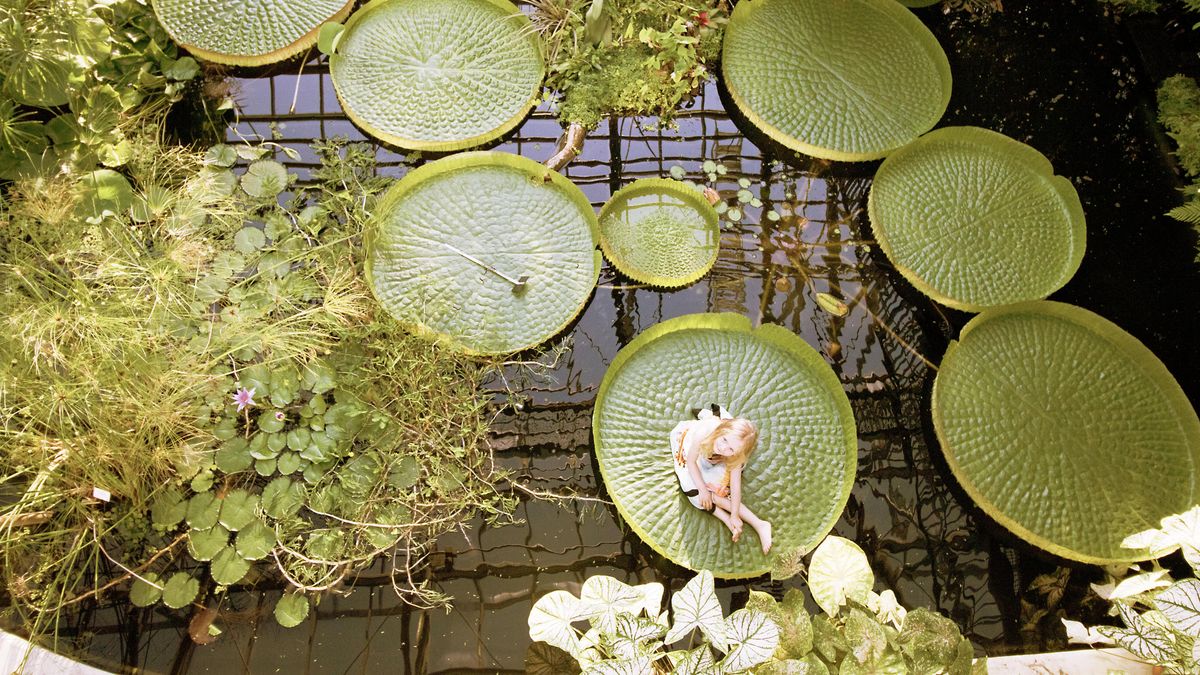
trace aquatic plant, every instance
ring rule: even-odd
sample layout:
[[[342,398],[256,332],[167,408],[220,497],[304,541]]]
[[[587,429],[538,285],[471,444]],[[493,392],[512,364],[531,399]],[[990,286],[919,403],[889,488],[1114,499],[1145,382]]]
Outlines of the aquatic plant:
[[[779,641],[779,628],[762,612],[744,608],[724,617],[711,572],[702,571],[671,597],[672,620],[668,622],[668,613],[660,610],[664,588],[659,582],[632,586],[602,574],[586,579],[577,597],[566,591],[553,591],[537,599],[528,619],[530,636],[535,642],[526,653],[526,668],[528,673],[638,673],[713,674],[745,672],[769,660]],[[698,646],[691,640],[687,649],[665,651],[667,647],[693,635],[699,629],[702,639]],[[589,628],[583,632],[573,625],[587,620]],[[725,655],[718,660],[713,650]]]
[[[237,66],[259,66],[287,59],[300,53],[316,44],[320,26],[327,21],[340,21],[348,15],[354,4],[353,0],[307,0],[303,2],[290,2],[286,0],[269,0],[255,3],[231,2],[227,0],[153,0],[154,9],[163,26],[180,45],[196,56],[207,61]]]
[[[770,661],[754,672],[764,675],[784,675],[790,673],[946,673],[950,675],[967,675],[987,673],[986,659],[974,659],[974,649],[953,621],[925,608],[907,610],[899,604],[892,590],[874,593],[874,575],[864,552],[850,540],[830,535],[814,551],[807,575],[809,592],[823,613],[811,616],[805,605],[804,592],[794,588],[788,590],[780,602],[767,593],[751,590],[746,607],[764,613],[779,627],[779,643]]]
[[[459,150],[484,144],[512,130],[536,104],[545,72],[539,41],[527,18],[507,0],[373,0],[354,14],[340,34],[328,38],[330,70],[336,93],[347,115],[372,135],[409,150],[434,151]]]
[[[669,123],[681,103],[694,93],[713,75],[711,67],[718,57],[727,11],[723,3],[716,0],[630,0],[617,2],[601,0],[533,0],[533,22],[546,46],[547,75],[545,87],[558,101],[559,120],[566,124],[576,124],[590,130],[607,116],[652,116]]]
[[[733,100],[747,118],[774,140],[791,149],[817,157],[840,161],[859,161],[882,158],[932,128],[943,115],[951,95],[951,76],[948,61],[935,37],[910,11],[892,0],[857,0],[832,4],[821,0],[757,0],[736,5],[722,45],[722,72]]]
[[[19,177],[90,171],[98,165],[117,168],[132,158],[130,135],[150,124],[181,96],[186,82],[197,76],[198,66],[191,57],[176,58],[177,50],[148,7],[138,2],[101,3],[93,5],[75,0],[19,1],[0,3],[0,90],[5,95],[0,102],[0,178],[13,179]],[[51,113],[38,108],[56,108]]]
[[[1101,585],[1092,584],[1092,590],[1113,604],[1110,612],[1120,617],[1121,626],[1099,626],[1087,629],[1080,622],[1063,619],[1070,641],[1089,645],[1116,644],[1152,664],[1162,667],[1166,673],[1180,674],[1197,672],[1200,666],[1200,578],[1200,526],[1200,506],[1194,506],[1188,511],[1163,518],[1159,526],[1130,535],[1121,543],[1124,548],[1149,553],[1155,560],[1180,550],[1191,569],[1191,576],[1177,581],[1172,579],[1169,572],[1155,563],[1148,571],[1133,565],[1128,575]]]
[[[794,561],[815,546],[832,527],[847,501],[856,466],[857,446],[853,416],[840,382],[821,356],[791,331],[771,324],[752,329],[747,318],[731,314],[694,314],[665,321],[646,330],[616,356],[603,378],[593,414],[593,434],[599,467],[609,494],[625,522],[647,544],[673,562],[692,569],[706,569],[723,578],[753,577],[772,570],[783,578],[795,573]],[[747,533],[735,544],[719,520],[692,506],[680,491],[668,445],[669,432],[680,421],[692,417],[691,408],[714,402],[756,423],[760,431],[759,444],[744,471],[745,503],[774,525],[774,550],[765,557],[753,535]]]
[[[582,191],[567,179],[532,160],[498,151],[460,154],[421,166],[393,186],[379,203],[370,228],[367,274],[373,292],[383,308],[411,329],[469,354],[505,354],[536,346],[557,334],[579,314],[594,288],[600,269],[596,215]]]
[[[1043,298],[1063,286],[1074,275],[1084,256],[1086,228],[1082,206],[1071,181],[1055,175],[1049,161],[1037,150],[1001,134],[977,127],[951,127],[935,130],[890,155],[879,168],[871,187],[868,202],[870,221],[879,246],[900,273],[920,291],[945,305],[967,311]]]
[[[991,517],[1022,538],[1061,557],[1095,564],[1147,559],[1149,553],[1126,550],[1119,545],[1129,532],[1142,530],[1164,516],[1185,509],[1196,501],[1194,478],[1200,463],[1200,424],[1190,402],[1162,363],[1138,340],[1098,315],[1070,305],[1041,300],[988,310],[969,321],[946,352],[933,387],[931,407],[936,432],[951,469],[973,500]]]
[[[719,245],[718,216],[701,192],[678,181],[663,179],[640,179],[622,188],[602,207],[599,217],[601,249],[612,264],[620,271],[636,281],[662,287],[673,288],[693,283],[705,275],[716,261]]]

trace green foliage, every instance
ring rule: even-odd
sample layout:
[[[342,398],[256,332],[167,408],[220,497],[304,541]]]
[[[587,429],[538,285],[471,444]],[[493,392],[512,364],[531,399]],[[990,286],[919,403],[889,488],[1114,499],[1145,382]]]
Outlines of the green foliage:
[[[0,4],[0,74],[0,89],[4,100],[0,105],[0,178],[55,174],[67,167],[86,172],[100,164],[114,168],[130,161],[134,149],[128,134],[142,122],[137,118],[156,117],[181,96],[185,85],[199,74],[198,64],[190,57],[177,58],[177,49],[157,21],[148,3],[137,0],[91,3],[80,0],[3,0]],[[53,112],[37,114],[32,108],[52,108]],[[47,122],[34,121],[35,115]]]
[[[1154,665],[1161,666],[1168,673],[1194,673],[1200,670],[1200,581],[1195,577],[1200,576],[1200,506],[1195,506],[1187,512],[1162,518],[1160,526],[1132,535],[1121,544],[1127,548],[1148,553],[1156,559],[1179,550],[1191,568],[1193,576],[1174,582],[1168,572],[1154,563],[1151,569],[1143,570],[1138,566],[1131,567],[1133,574],[1122,579],[1111,579],[1108,584],[1091,586],[1099,595],[1113,603],[1111,613],[1120,617],[1121,626],[1101,626],[1087,631],[1077,622],[1064,620],[1070,641],[1091,644],[1107,642],[1115,643]]]
[[[1200,178],[1200,89],[1195,80],[1184,75],[1177,75],[1167,79],[1160,85],[1157,95],[1159,111],[1159,121],[1166,127],[1168,134],[1178,143],[1176,154],[1183,169],[1191,178]],[[1184,204],[1169,211],[1167,215],[1200,229],[1200,200],[1197,196],[1200,183],[1191,186],[1184,191],[1188,199]],[[1200,12],[1200,0],[1193,9]]]
[[[952,621],[928,609],[920,608],[905,612],[890,590],[878,595],[870,590],[874,580],[865,554],[853,542],[830,535],[814,553],[809,573],[809,586],[825,613],[813,617],[807,613],[802,592],[791,588],[779,603],[768,594],[752,591],[747,607],[764,613],[779,626],[780,640],[771,661],[759,673],[941,673],[969,675],[986,672],[986,659],[974,660],[972,647]],[[821,590],[815,587],[815,579],[822,579]],[[834,597],[839,598],[834,605],[828,602]]]
[[[535,641],[526,654],[527,672],[650,673],[741,673],[767,661],[780,641],[776,622],[754,609],[738,610],[725,619],[715,591],[712,574],[706,571],[696,576],[672,597],[673,622],[668,623],[668,613],[659,609],[664,589],[658,582],[631,587],[613,578],[601,575],[591,577],[584,583],[578,598],[565,591],[554,591],[538,599],[529,616],[530,637]],[[687,650],[665,651],[670,646],[692,635],[697,628],[703,634],[701,645]],[[573,624],[586,621],[590,627],[583,632]],[[714,656],[713,648],[725,655],[719,662]]]
[[[593,128],[606,116],[655,116],[669,122],[681,102],[696,92],[711,75],[711,67],[719,56],[721,36],[728,17],[722,3],[711,0],[614,0],[586,3],[582,0],[536,0],[533,20],[546,45],[549,70],[545,87],[559,98],[559,120]]]

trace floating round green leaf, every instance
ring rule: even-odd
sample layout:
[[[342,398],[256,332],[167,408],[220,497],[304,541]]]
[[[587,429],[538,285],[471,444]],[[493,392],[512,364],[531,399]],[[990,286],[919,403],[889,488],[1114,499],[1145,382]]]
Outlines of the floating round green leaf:
[[[255,518],[255,511],[259,503],[259,496],[244,489],[236,489],[231,491],[221,500],[220,515],[220,524],[231,531],[236,531],[252,522]]]
[[[536,103],[545,71],[540,44],[529,19],[507,0],[373,0],[351,16],[330,60],[330,70],[337,95],[348,115],[371,134],[387,142],[413,150],[450,151],[479,145],[511,131]]]
[[[289,175],[285,166],[280,162],[273,160],[258,160],[249,165],[245,174],[241,178],[241,185],[243,190],[252,197],[263,198],[273,198],[288,187]],[[252,252],[244,250],[238,245],[239,250],[244,253]]]
[[[217,523],[220,511],[221,504],[214,493],[210,491],[206,491],[195,494],[189,499],[186,514],[186,519],[189,526],[194,529],[202,530],[211,528]]]
[[[257,66],[284,60],[316,44],[320,24],[330,20],[339,21],[346,17],[354,4],[353,0],[306,0],[299,2],[288,0],[257,0],[253,2],[240,2],[229,0],[154,0],[153,5],[159,20],[173,39],[197,57],[213,62],[238,66]]]
[[[243,579],[249,570],[250,562],[238,554],[234,546],[230,545],[221,550],[215,555],[210,564],[210,572],[214,581],[221,585],[231,585],[237,583]]]
[[[278,623],[285,628],[292,628],[303,622],[308,617],[310,605],[307,597],[299,594],[284,594],[276,604],[273,614]]]
[[[888,157],[877,172],[868,200],[869,216],[880,247],[902,275],[919,290],[945,305],[968,311],[1043,298],[1063,286],[1076,272],[1084,254],[1086,234],[1083,209],[1076,191],[1067,179],[1054,175],[1050,162],[1037,150],[1001,134],[977,127],[950,127],[933,131]]]
[[[199,592],[199,581],[185,572],[177,572],[171,576],[163,586],[162,597],[164,604],[173,609],[179,609],[188,605],[195,599]]]
[[[438,337],[456,348],[471,354],[504,354],[536,345],[560,332],[582,309],[594,287],[599,273],[598,228],[593,209],[581,190],[561,175],[525,157],[497,152],[472,152],[445,158],[411,171],[380,200],[370,226],[367,272],[374,295],[388,312],[417,332]]]
[[[640,179],[621,189],[604,205],[599,216],[601,249],[613,265],[625,275],[639,282],[670,288],[683,286],[696,281],[709,271],[717,258],[720,233],[717,213],[701,194],[677,181],[664,179]]]
[[[187,516],[188,503],[183,497],[179,490],[173,487],[168,487],[156,496],[151,506],[151,519],[154,526],[161,528],[172,528]]]
[[[723,76],[733,100],[750,121],[779,143],[808,155],[840,161],[861,161],[881,158],[932,128],[943,115],[951,95],[951,75],[947,57],[933,35],[910,11],[893,0],[756,0],[736,4],[725,33],[722,51]]]
[[[191,555],[196,561],[209,561],[229,543],[229,530],[219,524],[207,530],[190,530],[189,535],[188,548]]]
[[[649,328],[617,355],[602,381],[592,421],[596,455],[607,490],[623,518],[646,543],[676,563],[727,578],[751,577],[770,571],[775,555],[811,549],[823,538],[840,515],[849,496],[857,461],[857,442],[852,412],[839,380],[820,355],[795,334],[779,326],[765,325],[753,330],[747,318],[730,314],[697,314],[675,318]],[[739,544],[731,543],[728,530],[713,516],[691,505],[682,493],[675,474],[668,435],[678,422],[693,418],[691,410],[715,402],[758,425],[760,442],[743,471],[744,503],[774,526],[774,547],[770,556],[762,555],[756,535],[747,527]]]
[[[129,597],[132,604],[138,607],[145,607],[155,604],[162,596],[162,581],[158,574],[151,572],[147,572],[136,578],[131,586]]]
[[[970,320],[944,357],[932,391],[933,422],[950,467],[967,492],[992,518],[1030,542],[1064,558],[1100,564],[1146,558],[1120,546],[1126,536],[1155,527],[1163,517],[1189,509],[1197,500],[1195,482],[1200,463],[1200,422],[1186,396],[1162,363],[1141,342],[1102,317],[1075,306],[1046,301],[1036,301],[989,310]]]
[[[258,560],[266,556],[274,547],[277,541],[277,536],[274,529],[259,520],[255,520],[239,532],[236,538],[236,549],[239,555],[247,560]]]

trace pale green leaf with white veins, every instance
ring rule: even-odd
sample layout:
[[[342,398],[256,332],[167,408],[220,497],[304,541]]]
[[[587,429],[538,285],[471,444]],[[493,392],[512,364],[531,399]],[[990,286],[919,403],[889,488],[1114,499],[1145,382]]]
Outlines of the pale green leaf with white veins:
[[[1138,340],[1100,316],[1077,307],[1048,301],[1037,301],[988,310],[971,320],[945,354],[933,387],[932,414],[937,434],[951,469],[971,497],[992,517],[1026,540],[1060,556],[1093,564],[1145,559],[1149,553],[1120,547],[1126,536],[1149,529],[1166,516],[1183,511],[1196,503],[1196,477],[1200,462],[1200,422],[1186,396],[1162,363]]]
[[[379,201],[370,228],[367,272],[375,297],[390,314],[419,333],[439,337],[452,347],[471,354],[504,354],[534,346],[556,335],[581,311],[596,284],[600,259],[595,212],[581,190],[562,176],[527,158],[497,152],[462,153],[425,165],[409,173]]]
[[[677,564],[726,578],[744,578],[769,572],[779,554],[797,549],[811,550],[830,529],[846,505],[857,462],[857,440],[851,408],[839,380],[820,354],[787,328],[768,324],[753,330],[747,318],[731,314],[693,314],[654,325],[618,353],[602,381],[593,416],[595,448],[605,487],[622,517],[647,544]],[[670,432],[681,421],[695,419],[692,409],[714,403],[757,424],[760,439],[743,472],[743,503],[774,525],[771,555],[763,555],[757,535],[748,525],[736,544],[721,521],[690,504],[680,488],[669,443]]]
[[[968,311],[1044,298],[1064,285],[1075,274],[1084,254],[1086,234],[1084,215],[1078,195],[1068,179],[1054,175],[1050,162],[1033,148],[1001,134],[977,127],[951,127],[933,131],[888,157],[878,171],[869,194],[868,207],[872,226],[880,247],[906,279],[919,290],[945,305]]]
[[[908,10],[892,0],[755,0],[737,3],[727,27],[722,50],[722,69],[732,98],[748,119],[775,140],[790,148],[817,157],[841,161],[858,161],[881,158],[932,128],[943,115],[950,98],[951,75],[947,58],[933,34]]]
[[[319,26],[328,20],[346,16],[354,4],[352,0],[206,0],[153,0],[154,9],[160,21],[174,39],[194,54],[208,60],[232,65],[255,66],[282,60],[315,43]]]
[[[375,0],[357,11],[347,23],[329,65],[337,95],[349,117],[381,140],[414,150],[450,151],[476,146],[503,135],[519,123],[536,102],[544,74],[540,43],[530,21],[508,0]]]

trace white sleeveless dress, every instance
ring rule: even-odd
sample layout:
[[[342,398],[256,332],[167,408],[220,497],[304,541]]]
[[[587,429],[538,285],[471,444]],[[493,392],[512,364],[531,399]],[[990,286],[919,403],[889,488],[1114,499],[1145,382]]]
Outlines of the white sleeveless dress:
[[[688,422],[681,422],[672,431],[670,435],[670,451],[672,455],[674,469],[678,479],[681,489],[695,508],[701,508],[697,488],[688,469],[681,445],[684,440],[686,430],[692,425]],[[724,464],[719,462],[714,463],[700,456],[697,461],[702,480],[706,483],[720,485],[725,481],[726,473]],[[710,409],[702,409],[696,418],[699,420],[705,420],[715,416]],[[723,408],[719,408],[721,419],[731,419],[733,416]]]

